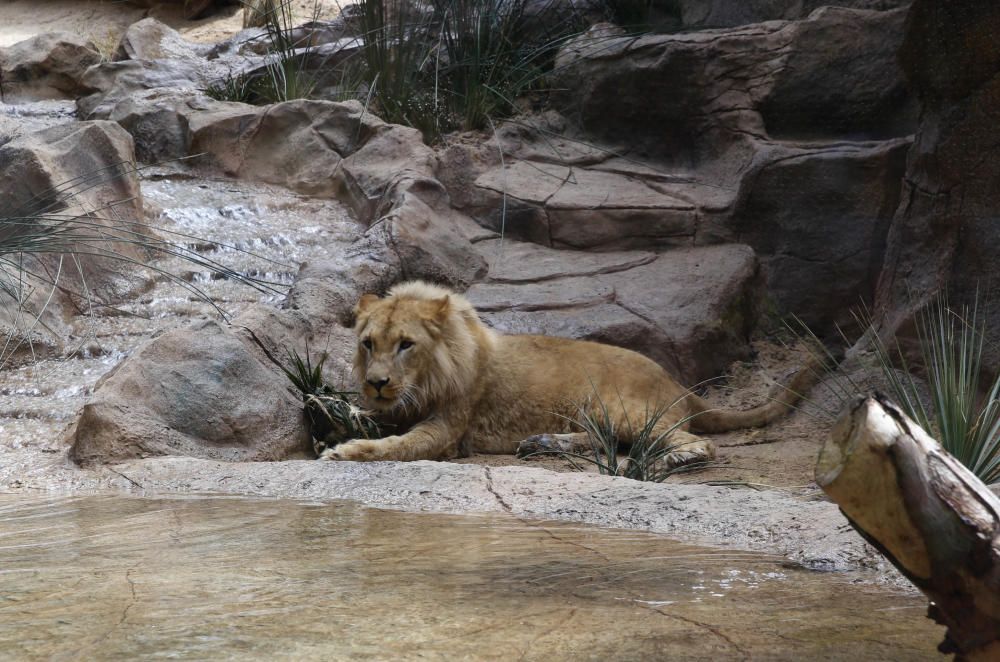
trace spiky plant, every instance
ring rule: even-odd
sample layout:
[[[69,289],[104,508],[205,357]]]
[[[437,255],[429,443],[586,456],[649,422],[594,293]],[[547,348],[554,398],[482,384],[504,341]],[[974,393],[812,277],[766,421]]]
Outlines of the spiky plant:
[[[554,455],[564,458],[579,468],[578,460],[596,467],[601,475],[619,476],[641,481],[662,482],[670,476],[711,466],[711,462],[697,462],[673,467],[667,460],[672,453],[683,450],[685,442],[674,441],[673,434],[691,420],[691,416],[682,418],[663,431],[656,431],[660,421],[682,398],[666,406],[659,406],[648,410],[643,421],[634,423],[626,418],[623,428],[617,423],[606,403],[596,394],[580,407],[571,423],[587,436],[590,446],[590,454],[559,450],[549,450],[539,451],[530,455]],[[622,439],[630,439],[628,450],[624,452]]]
[[[938,296],[917,313],[916,324],[921,363],[930,393],[929,402],[925,402],[918,382],[913,376],[914,367],[908,363],[897,340],[890,348],[876,333],[872,333],[874,355],[892,396],[907,415],[938,439],[944,448],[986,483],[1000,483],[1000,375],[988,384],[983,371],[986,321],[979,309],[978,293],[971,304],[953,308],[944,295]]]
[[[378,438],[382,436],[381,429],[369,412],[357,405],[358,393],[336,389],[325,382],[322,369],[329,355],[323,352],[314,363],[307,347],[304,359],[295,349],[287,349],[288,363],[280,367],[301,395],[316,453],[320,454],[325,448],[331,448],[346,441],[361,438]]]

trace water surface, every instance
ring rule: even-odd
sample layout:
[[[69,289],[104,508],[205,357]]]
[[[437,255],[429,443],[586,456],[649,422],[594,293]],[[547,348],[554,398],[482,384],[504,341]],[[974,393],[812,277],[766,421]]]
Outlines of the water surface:
[[[850,577],[804,571],[763,555],[696,548],[650,534],[520,520],[502,516],[449,516],[382,511],[349,504],[305,504],[288,501],[223,498],[152,499],[116,496],[39,498],[0,495],[0,659],[381,659],[594,660],[701,659],[807,660],[942,659],[933,652],[941,631],[923,617],[926,605],[918,596],[851,582]]]

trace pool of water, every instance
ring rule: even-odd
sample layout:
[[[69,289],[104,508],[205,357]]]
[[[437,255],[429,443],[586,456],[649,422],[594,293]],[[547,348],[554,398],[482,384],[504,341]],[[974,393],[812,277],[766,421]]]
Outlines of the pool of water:
[[[198,497],[177,499],[101,496],[48,498],[0,495],[0,659],[365,659],[610,660],[687,659],[822,660],[934,660],[941,630],[924,618],[925,603],[919,596],[852,582],[850,577],[806,571],[766,556],[685,546],[655,535],[530,521],[500,516],[450,516],[381,511],[347,503],[309,504],[289,501]]]

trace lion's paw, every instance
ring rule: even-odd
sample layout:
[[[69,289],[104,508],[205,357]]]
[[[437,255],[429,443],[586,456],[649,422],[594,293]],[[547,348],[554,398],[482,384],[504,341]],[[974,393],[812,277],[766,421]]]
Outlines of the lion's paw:
[[[666,455],[665,460],[669,467],[679,467],[711,461],[715,457],[714,447],[710,442],[700,440],[679,444],[676,448]]]
[[[371,461],[377,459],[378,451],[378,447],[370,440],[352,440],[324,450],[320,455],[318,459],[338,461]]]

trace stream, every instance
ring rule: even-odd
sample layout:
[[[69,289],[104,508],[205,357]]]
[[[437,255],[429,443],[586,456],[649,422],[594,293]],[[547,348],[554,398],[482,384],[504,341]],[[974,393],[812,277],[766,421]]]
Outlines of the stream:
[[[502,516],[449,516],[376,510],[349,503],[312,504],[290,501],[198,496],[172,499],[117,496],[35,497],[0,495],[0,659],[234,659],[611,660],[687,659],[824,660],[932,660],[940,633],[923,615],[927,605],[919,596],[852,582],[852,577],[801,570],[773,556],[686,546],[652,534],[531,521]]]

